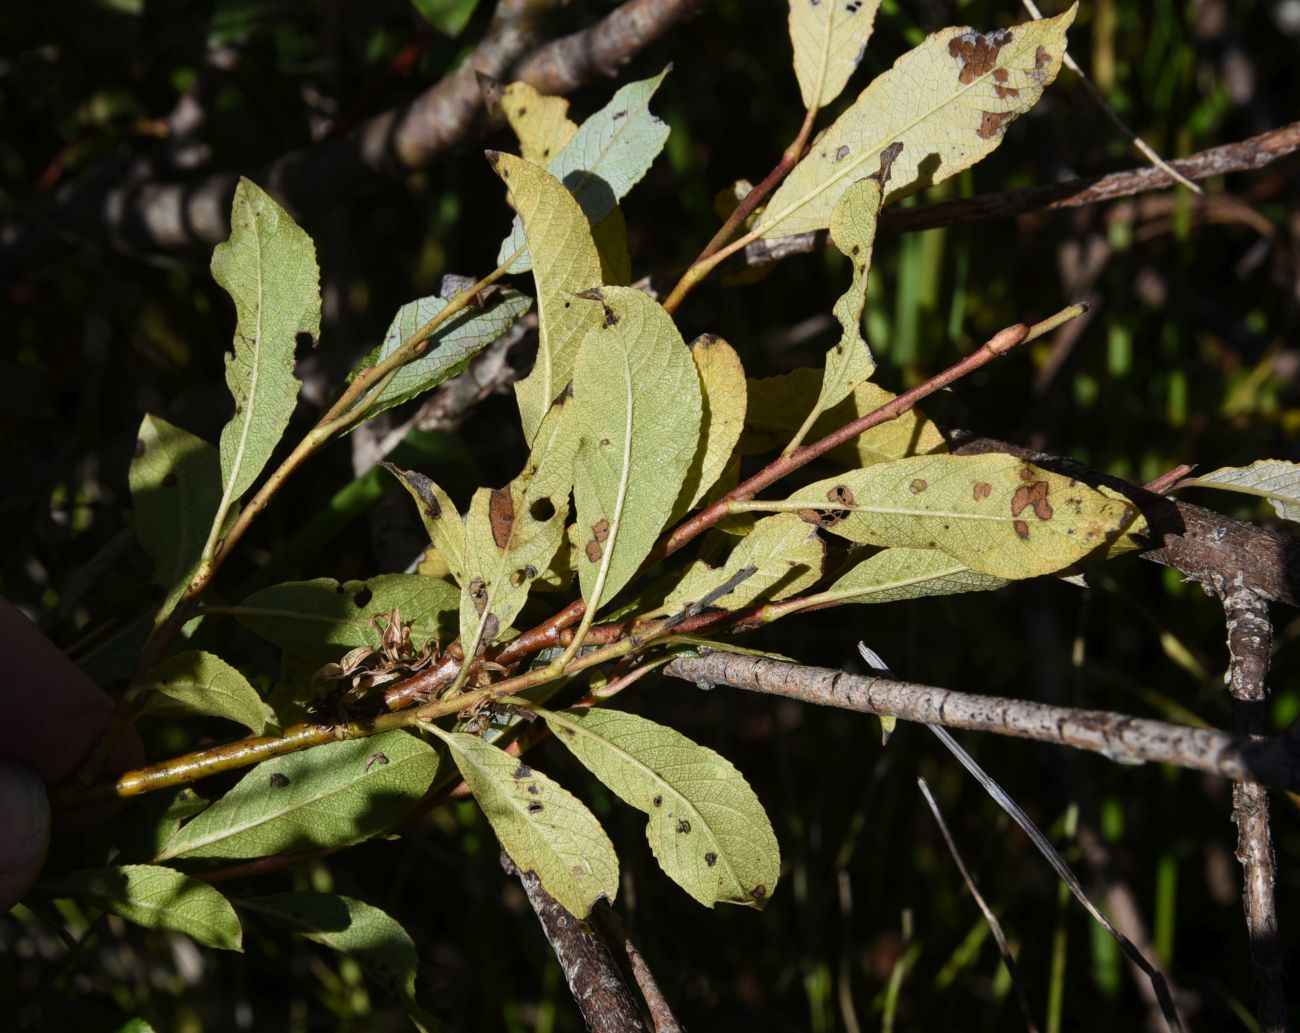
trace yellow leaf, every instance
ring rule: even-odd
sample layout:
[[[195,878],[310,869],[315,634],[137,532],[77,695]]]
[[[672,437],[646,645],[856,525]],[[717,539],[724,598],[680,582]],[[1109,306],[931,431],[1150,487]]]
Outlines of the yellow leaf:
[[[504,88],[501,98],[501,106],[511,127],[520,143],[522,158],[534,164],[545,168],[571,139],[579,126],[567,117],[569,101],[562,97],[546,96],[526,82],[514,82]]]
[[[691,353],[702,388],[703,408],[700,445],[687,476],[683,495],[674,511],[675,519],[694,508],[719,479],[733,454],[744,424],[747,399],[743,366],[735,350],[722,338],[712,334],[703,334],[691,344]]]
[[[882,150],[898,141],[904,146],[893,167],[887,203],[945,179],[982,159],[999,144],[1008,125],[1033,105],[1059,72],[1066,45],[1065,32],[1075,17],[1077,3],[1062,15],[983,34],[968,28],[948,28],[933,34],[870,84],[850,107],[825,133],[772,197],[756,230],[762,238],[784,236],[827,227],[836,202],[851,184],[878,167]]]
[[[837,97],[860,62],[873,29],[880,0],[790,0],[789,28],[793,49],[794,67],[805,107],[823,107]]]

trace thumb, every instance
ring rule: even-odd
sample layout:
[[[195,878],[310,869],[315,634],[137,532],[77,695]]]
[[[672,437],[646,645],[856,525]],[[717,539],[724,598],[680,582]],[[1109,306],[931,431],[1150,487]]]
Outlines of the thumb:
[[[5,759],[0,761],[0,916],[20,900],[35,880],[44,861],[50,838],[50,810],[43,782],[33,769],[20,762]]]

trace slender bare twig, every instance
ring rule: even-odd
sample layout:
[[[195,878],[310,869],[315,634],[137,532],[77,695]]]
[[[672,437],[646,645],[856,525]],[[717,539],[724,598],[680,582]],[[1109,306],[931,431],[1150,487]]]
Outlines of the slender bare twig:
[[[918,777],[918,785],[935,818],[950,853],[968,889],[985,919],[998,947],[1028,1029],[1032,1033],[1037,1033],[1037,1027],[1023,989],[1013,955],[998,919],[979,891],[946,824],[941,811],[924,778]]]
[[[1237,858],[1243,869],[1243,900],[1255,977],[1260,1033],[1283,1033],[1287,1025],[1287,1007],[1282,954],[1274,893],[1275,867],[1267,790],[1258,780],[1239,780],[1233,790],[1233,818],[1238,828]],[[1227,685],[1233,700],[1234,723],[1237,733],[1256,742],[1267,738],[1266,683],[1272,637],[1267,602],[1246,587],[1237,584],[1224,598],[1230,663]]]
[[[562,969],[569,987],[591,1033],[652,1033],[642,1016],[636,997],[619,967],[612,951],[591,926],[574,917],[545,891],[536,875],[519,871],[503,852],[500,863],[507,872],[517,874]]]
[[[617,913],[610,907],[600,907],[592,915],[605,930],[608,937],[616,943],[621,945],[630,967],[632,976],[640,992],[654,1026],[655,1033],[683,1033],[683,1028],[677,1020],[652,971],[636,944],[627,933]]]
[[[1108,175],[1072,179],[1065,182],[916,206],[911,208],[890,208],[881,214],[880,232],[910,232],[961,223],[1007,218],[1030,212],[1075,208],[1171,187],[1175,181],[1159,168],[1146,166]],[[1182,175],[1194,181],[1234,172],[1256,170],[1300,150],[1300,122],[1295,122],[1250,138],[1206,150],[1171,163]],[[821,249],[828,244],[825,230],[751,243],[746,247],[742,261],[748,265],[761,265],[793,255]]]
[[[808,702],[947,727],[985,731],[1087,750],[1124,763],[1166,763],[1233,779],[1251,777],[1282,787],[1300,789],[1300,753],[1287,750],[1279,740],[1254,741],[1211,729],[1190,727],[1103,711],[1072,708],[964,693],[958,691],[739,654],[717,651],[700,656],[677,657],[663,668],[664,673],[703,685],[721,684]]]

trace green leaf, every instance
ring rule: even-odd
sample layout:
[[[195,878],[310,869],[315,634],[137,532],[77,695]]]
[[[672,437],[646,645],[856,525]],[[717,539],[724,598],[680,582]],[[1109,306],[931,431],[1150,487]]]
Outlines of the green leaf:
[[[460,605],[460,636],[467,655],[476,655],[480,648],[490,645],[521,611],[536,580],[546,572],[563,541],[579,433],[573,404],[563,398],[543,417],[526,470],[506,487],[498,490],[480,489],[475,493],[465,523],[466,553]]]
[[[221,463],[216,449],[205,441],[157,417],[147,414],[141,422],[129,476],[137,537],[154,562],[154,582],[168,593],[159,618],[169,615],[196,568],[221,501]]]
[[[1257,461],[1246,467],[1228,467],[1179,482],[1178,488],[1190,486],[1213,488],[1259,496],[1268,500],[1279,517],[1292,522],[1300,521],[1300,464],[1281,460],[1270,459]]]
[[[747,397],[744,370],[738,355],[724,339],[712,334],[703,334],[692,343],[689,349],[699,377],[702,395],[701,441],[688,472],[682,495],[672,516],[679,517],[695,507],[718,481],[733,455],[745,422]]]
[[[669,133],[668,125],[648,111],[650,100],[668,73],[666,69],[657,76],[622,86],[604,108],[587,119],[545,169],[575,197],[590,226],[598,226],[647,172],[666,143]],[[498,263],[505,263],[525,243],[526,216],[522,226],[518,217],[499,250]],[[529,268],[530,257],[539,254],[539,246],[528,236],[526,252],[511,265],[511,272],[523,272]]]
[[[148,865],[125,865],[80,871],[57,880],[57,892],[87,900],[97,907],[146,928],[179,933],[205,946],[229,950],[242,950],[242,932],[236,912],[227,899],[213,887],[170,868]]]
[[[438,754],[428,744],[402,730],[367,738],[329,743],[259,763],[227,793],[172,836],[157,859],[182,858],[252,858],[317,848],[343,846],[361,841],[388,829],[424,795],[438,770]]]
[[[855,4],[838,0],[791,0],[789,14],[789,30],[793,47],[794,66],[805,108],[822,108],[838,96],[859,64],[873,29],[880,0],[864,0]]]
[[[806,411],[820,391],[823,373],[815,369],[801,368],[779,376],[748,381],[748,405],[744,432],[738,446],[740,453],[748,455],[770,451],[785,443],[798,425],[799,414]],[[896,419],[877,426],[827,453],[828,459],[850,469],[915,455],[933,454],[946,451],[946,442],[936,426],[918,410],[913,409]],[[894,394],[868,381],[857,386],[851,395],[822,414],[806,436],[810,443],[895,399]]]
[[[505,850],[520,871],[535,873],[548,893],[576,917],[585,917],[600,898],[613,902],[618,888],[618,860],[610,841],[595,817],[579,800],[549,778],[474,735],[447,732],[434,726],[427,726],[447,743],[455,762]]]
[[[674,614],[724,585],[743,570],[753,567],[755,571],[725,594],[711,601],[710,606],[728,610],[737,610],[761,600],[772,601],[786,598],[815,583],[822,574],[825,549],[816,528],[794,513],[784,513],[759,520],[734,549],[722,567],[712,567],[700,559],[691,565],[657,612]]]
[[[870,604],[902,601],[916,598],[995,590],[1008,583],[1007,579],[972,571],[945,553],[934,549],[890,548],[882,551],[858,564],[832,584],[826,592],[817,594],[818,600]]]
[[[455,38],[464,30],[478,5],[479,0],[411,0],[412,6],[431,26],[443,34]]]
[[[463,583],[466,551],[465,526],[453,502],[442,489],[424,474],[414,471],[404,471],[389,462],[380,462],[382,466],[395,476],[416,502],[422,522],[433,544],[457,583]]]
[[[500,337],[531,305],[532,299],[510,288],[497,288],[484,293],[482,307],[472,305],[436,329],[423,353],[397,370],[368,411],[367,418],[415,398],[464,371],[472,359]],[[399,309],[379,346],[363,359],[354,373],[382,362],[399,349],[404,342],[448,305],[447,300],[437,296],[430,296],[407,303]]]
[[[846,398],[857,386],[870,378],[877,366],[860,329],[867,301],[868,279],[882,197],[881,178],[887,178],[887,158],[884,176],[863,179],[849,187],[834,208],[831,220],[831,236],[838,249],[851,260],[853,273],[852,285],[835,303],[833,311],[842,328],[841,340],[828,352],[820,391],[811,411],[785,451],[788,455],[801,443],[821,413]]]
[[[513,82],[504,87],[500,100],[501,108],[520,143],[521,155],[526,161],[544,168],[559,154],[578,130],[578,126],[568,117],[569,101],[565,97],[544,95],[527,82]]]
[[[597,302],[582,301],[597,312],[597,325],[584,341],[573,378],[574,399],[581,438],[575,468],[575,492],[580,542],[578,572],[584,600],[594,613],[631,579],[665,525],[680,494],[698,447],[702,409],[700,382],[692,357],[671,318],[655,301],[636,289],[609,287],[593,295]]]
[[[531,252],[538,257],[533,266],[538,308],[538,353],[532,373],[514,385],[525,436],[530,445],[548,408],[570,383],[579,346],[587,331],[598,323],[600,311],[594,306],[580,304],[573,295],[601,284],[601,265],[588,222],[573,197],[558,181],[541,168],[505,153],[488,152],[488,159],[508,187],[512,204],[522,222]]]
[[[242,725],[255,735],[265,734],[276,722],[275,714],[239,671],[214,654],[198,651],[180,653],[156,666],[144,678],[151,690],[137,713],[143,715],[186,713],[224,718]]]
[[[881,152],[892,143],[903,143],[903,150],[894,164],[887,203],[939,182],[979,161],[999,145],[1008,125],[1032,106],[1058,73],[1066,47],[1065,34],[1075,16],[1077,4],[1061,15],[981,35],[970,28],[948,28],[933,34],[874,80],[824,134],[772,197],[754,230],[765,239],[826,228],[838,199],[851,184],[879,167]]]
[[[307,334],[315,341],[320,331],[319,272],[312,240],[269,195],[247,179],[241,178],[233,200],[230,238],[213,250],[212,275],[233,299],[238,314],[233,353],[226,356],[226,378],[235,402],[235,415],[222,431],[220,442],[222,494],[219,520],[255,481],[284,432],[295,407],[300,384],[294,375],[295,346],[298,335]]]
[[[212,607],[210,611],[234,614],[246,627],[291,653],[315,660],[336,659],[349,649],[363,645],[379,648],[382,633],[369,625],[371,616],[400,609],[403,622],[412,624],[412,642],[418,650],[430,639],[442,642],[453,636],[451,615],[458,610],[458,592],[447,582],[414,574],[386,574],[364,581],[340,582],[330,578],[284,583],[255,592],[235,607]]]
[[[786,503],[822,512],[818,523],[829,532],[865,544],[941,550],[976,572],[1014,579],[1053,573],[1075,564],[1094,550],[1111,542],[1132,524],[1136,512],[1121,495],[1106,488],[1094,488],[1006,454],[992,453],[972,456],[920,456],[879,464],[820,481],[794,493]]]
[[[355,959],[365,972],[387,991],[404,1000],[413,999],[419,959],[415,945],[402,926],[386,912],[362,901],[331,893],[300,891],[258,897],[241,901],[241,906],[271,917],[308,939]]]
[[[559,741],[618,797],[649,816],[646,832],[654,856],[667,875],[695,899],[709,908],[719,901],[762,908],[771,897],[780,873],[779,846],[765,811],[743,776],[723,757],[671,729],[636,715],[604,709],[584,709],[541,713]]]

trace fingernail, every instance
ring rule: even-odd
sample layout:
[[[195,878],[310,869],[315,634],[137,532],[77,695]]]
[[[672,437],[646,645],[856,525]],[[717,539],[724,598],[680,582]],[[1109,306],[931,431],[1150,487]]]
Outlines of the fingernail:
[[[39,873],[48,846],[50,830],[50,813],[44,785],[34,770],[19,762],[0,759],[0,914],[6,912],[26,891]]]

